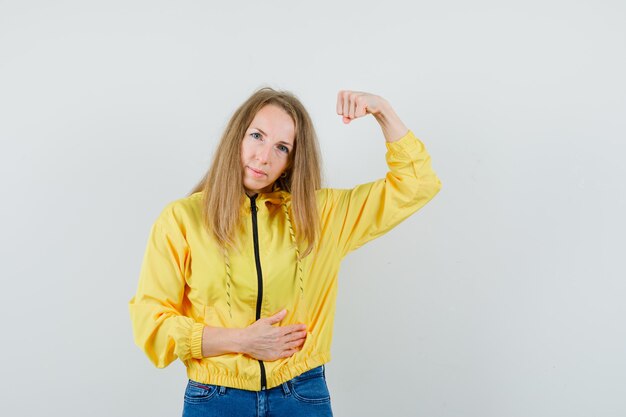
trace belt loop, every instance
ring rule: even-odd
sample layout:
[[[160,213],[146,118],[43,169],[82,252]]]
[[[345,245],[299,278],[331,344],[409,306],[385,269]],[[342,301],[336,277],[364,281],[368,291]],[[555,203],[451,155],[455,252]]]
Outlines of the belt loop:
[[[291,395],[290,390],[288,384],[288,382],[285,382],[281,384],[283,391],[285,396],[289,396]]]
[[[218,394],[221,395],[225,395],[226,391],[226,388],[227,387],[219,385],[221,386],[218,386]]]

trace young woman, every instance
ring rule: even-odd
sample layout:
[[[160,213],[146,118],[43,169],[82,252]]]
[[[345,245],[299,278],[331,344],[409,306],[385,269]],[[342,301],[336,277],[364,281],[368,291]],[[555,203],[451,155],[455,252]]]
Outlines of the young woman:
[[[386,141],[388,172],[385,178],[349,189],[321,188],[318,142],[310,117],[300,101],[291,92],[261,88],[235,111],[225,130],[209,171],[189,196],[170,202],[153,223],[141,269],[137,292],[129,304],[135,342],[158,368],[166,367],[178,357],[187,367],[188,382],[184,397],[183,416],[332,416],[330,397],[325,380],[324,365],[330,358],[338,272],[341,260],[349,252],[390,230],[432,199],[442,187],[423,143],[406,127],[386,100],[374,94],[341,90],[337,97],[337,114],[346,122],[371,114],[380,125]]]

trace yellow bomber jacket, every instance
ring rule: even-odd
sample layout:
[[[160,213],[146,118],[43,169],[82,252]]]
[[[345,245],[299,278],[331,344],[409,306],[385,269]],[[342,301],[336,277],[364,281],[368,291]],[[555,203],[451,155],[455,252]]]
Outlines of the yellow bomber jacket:
[[[255,391],[272,388],[330,360],[337,287],[337,278],[341,260],[351,251],[388,231],[422,207],[438,193],[442,184],[431,167],[430,157],[423,143],[410,130],[399,141],[386,143],[388,171],[385,178],[348,189],[321,189],[316,191],[322,233],[313,251],[297,264],[292,224],[287,217],[291,204],[290,194],[280,189],[247,199],[242,209],[241,242],[248,242],[240,251],[230,250],[226,257],[203,226],[201,214],[201,192],[171,202],[162,211],[152,226],[142,264],[136,293],[128,303],[135,344],[141,348],[156,367],[163,368],[178,358],[186,365],[188,378],[201,382]],[[202,331],[205,325],[230,328],[244,328],[262,317],[270,316],[285,308],[288,314],[279,325],[302,323],[307,325],[307,337],[302,349],[290,357],[269,362],[236,353],[204,358],[201,354]]]

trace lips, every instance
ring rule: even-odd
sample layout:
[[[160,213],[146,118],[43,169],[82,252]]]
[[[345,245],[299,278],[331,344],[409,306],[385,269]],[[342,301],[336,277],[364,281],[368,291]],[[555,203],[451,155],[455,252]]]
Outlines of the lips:
[[[264,171],[258,170],[255,169],[248,166],[247,168],[249,169],[255,174],[259,176],[262,175],[267,175]]]

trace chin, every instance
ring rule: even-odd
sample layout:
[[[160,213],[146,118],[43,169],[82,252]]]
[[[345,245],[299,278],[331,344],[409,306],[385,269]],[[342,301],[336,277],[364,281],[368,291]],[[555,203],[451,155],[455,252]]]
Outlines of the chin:
[[[267,192],[271,191],[272,187],[272,184],[248,184],[244,183],[244,188],[249,191],[255,193],[263,192]]]

